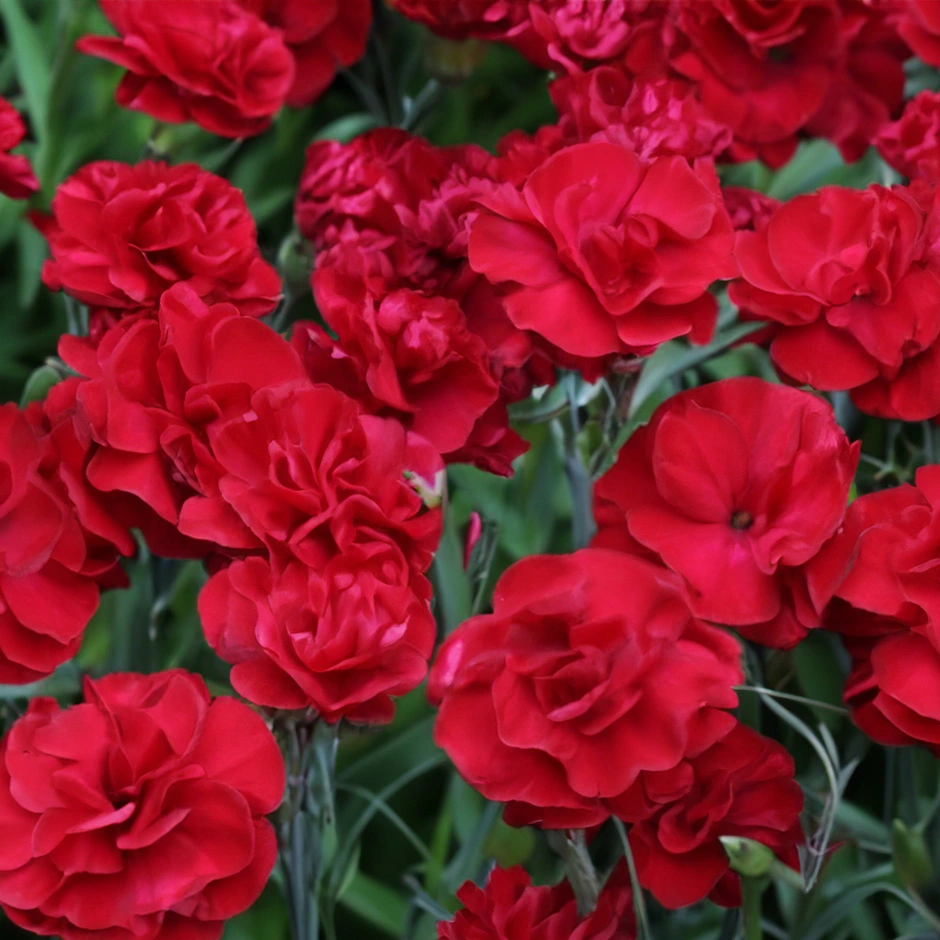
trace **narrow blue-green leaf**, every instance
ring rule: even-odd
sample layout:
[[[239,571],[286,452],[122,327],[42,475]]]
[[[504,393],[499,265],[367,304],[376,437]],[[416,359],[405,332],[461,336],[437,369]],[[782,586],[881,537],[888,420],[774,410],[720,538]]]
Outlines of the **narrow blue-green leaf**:
[[[690,346],[679,340],[663,344],[647,361],[638,380],[631,399],[630,416],[634,416],[649,397],[661,384],[673,376],[677,376],[699,364],[706,361],[762,327],[762,323],[740,323],[715,336],[711,343],[701,346]]]
[[[408,914],[408,902],[402,895],[373,878],[359,871],[348,886],[341,900],[343,906],[356,914],[372,926],[390,937],[398,938],[402,936]]]
[[[26,97],[27,105],[36,136],[42,141],[47,131],[49,101],[52,84],[49,43],[41,39],[35,24],[27,17],[19,0],[0,0],[0,10],[14,59],[17,75]]]

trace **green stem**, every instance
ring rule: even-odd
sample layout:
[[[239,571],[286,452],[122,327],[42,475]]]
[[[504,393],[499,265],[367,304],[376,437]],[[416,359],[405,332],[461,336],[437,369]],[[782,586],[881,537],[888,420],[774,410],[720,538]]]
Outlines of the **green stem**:
[[[645,903],[645,899],[636,868],[635,862],[627,833],[623,823],[620,819],[613,817],[613,822],[621,841],[630,877],[637,930],[636,935],[636,940],[652,940]]]
[[[281,822],[279,831],[280,853],[292,940],[318,940],[320,927],[319,908],[319,888],[325,863],[324,850],[330,832],[335,826],[334,797],[334,772],[337,737],[336,728],[328,725],[312,725],[310,721],[291,719],[286,723],[287,793],[281,812]]]
[[[809,706],[831,711],[841,715],[847,716],[851,713],[847,708],[793,694],[781,692],[760,686],[739,685],[733,687],[735,691],[741,691],[752,692],[774,698],[798,702]]]
[[[756,878],[741,877],[742,894],[743,902],[742,906],[744,933],[745,940],[762,940],[763,934],[761,919],[761,898],[763,891],[763,880]]]
[[[577,376],[573,373],[568,373],[562,378],[569,403],[569,423],[563,426],[565,446],[565,455],[564,468],[571,496],[573,538],[574,548],[578,549],[587,545],[596,530],[593,515],[593,486],[591,476],[584,464],[579,450],[578,439],[581,429],[578,412],[577,391]]]
[[[562,832],[556,833],[560,837],[553,841],[553,846],[563,859],[568,879],[575,895],[579,914],[583,917],[592,913],[597,905],[600,889],[596,872],[587,849],[586,838],[583,830],[574,830],[569,837]]]
[[[929,907],[917,891],[910,887],[908,890],[911,901],[914,908],[929,925],[933,929],[940,933],[940,915]]]

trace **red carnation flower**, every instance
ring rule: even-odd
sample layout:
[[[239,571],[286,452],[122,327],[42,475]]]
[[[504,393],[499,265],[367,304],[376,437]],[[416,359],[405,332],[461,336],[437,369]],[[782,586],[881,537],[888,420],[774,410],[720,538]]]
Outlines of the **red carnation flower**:
[[[684,81],[662,79],[654,81],[632,80],[623,69],[610,66],[600,66],[585,72],[578,72],[551,82],[550,91],[554,103],[560,114],[560,126],[568,141],[608,140],[631,148],[644,159],[676,155],[688,158],[716,157],[730,146],[733,137],[728,127],[712,118],[697,99],[692,86]]]
[[[234,688],[252,702],[273,708],[292,709],[311,708],[327,722],[387,723],[394,715],[391,697],[408,693],[424,679],[437,634],[429,604],[430,586],[426,580],[412,571],[397,545],[363,536],[345,552],[311,568],[292,560],[250,558],[235,562],[212,577],[199,596],[199,609],[206,637],[219,656],[233,665],[230,676]]]
[[[56,451],[56,432],[50,431],[38,405],[30,409],[29,419],[13,403],[0,406],[0,555],[0,683],[28,683],[47,676],[78,651],[85,626],[98,607],[100,583],[115,583],[110,576],[116,564],[118,550],[131,555],[134,540],[87,497],[83,482],[74,476],[74,469],[63,465]],[[86,534],[83,522],[92,529]]]
[[[929,636],[919,632],[907,631],[868,640],[847,640],[846,645],[852,656],[852,669],[846,681],[844,699],[852,710],[852,716],[857,726],[874,740],[886,746],[923,745],[940,757],[940,705],[936,691],[940,682],[940,641],[934,628]]]
[[[306,348],[308,369],[314,380],[341,388],[357,399],[371,413],[394,416],[425,439],[442,455],[463,447],[479,417],[495,402],[500,388],[492,376],[484,340],[469,331],[466,317],[457,302],[443,297],[426,297],[411,290],[392,291],[380,300],[363,293],[360,284],[342,283],[328,266],[313,280],[319,308],[326,322],[337,336],[336,342],[313,323],[305,325],[294,333]],[[324,294],[317,290],[327,280],[333,287]]]
[[[285,783],[284,767],[276,742],[260,717],[230,697],[211,701],[202,679],[178,670],[149,676],[116,674],[85,683],[85,703],[62,711],[52,698],[36,698],[0,744],[0,821],[5,835],[0,850],[0,904],[13,922],[32,932],[75,940],[133,937],[145,940],[174,937],[210,940],[221,938],[225,920],[247,909],[259,897],[278,855],[273,827],[263,817],[280,805]]]
[[[127,69],[115,96],[119,105],[149,114],[161,122],[179,123],[193,121],[212,133],[237,139],[263,132],[284,103],[295,81],[294,59],[278,32],[231,0],[192,3],[188,0],[99,0],[103,11],[120,37],[86,36],[77,42],[79,51],[108,60]]]
[[[502,39],[527,18],[525,3],[517,3],[512,0],[457,0],[444,4],[436,0],[390,0],[391,6],[401,14],[426,26],[442,36],[454,39],[481,38],[492,39]]]
[[[21,143],[26,133],[26,128],[18,112],[8,101],[0,97],[0,193],[12,199],[26,199],[39,190],[39,183],[27,158],[10,152]]]
[[[691,617],[678,578],[646,561],[613,552],[589,548],[568,556],[530,556],[512,566],[496,585],[493,614],[470,618],[444,641],[431,671],[428,696],[440,707],[434,736],[467,781],[489,799],[510,804],[506,816],[515,824],[538,822],[546,828],[582,828],[602,822],[609,814],[608,801],[624,794],[644,772],[671,770],[688,756],[700,753],[729,731],[735,719],[725,711],[737,702],[731,686],[740,681],[739,646],[730,636]]]
[[[179,528],[182,534],[232,550],[286,547],[303,563],[316,568],[334,555],[357,545],[364,529],[376,540],[394,544],[417,572],[428,568],[439,537],[440,513],[425,511],[425,502],[408,480],[415,478],[431,482],[439,470],[436,458],[423,440],[407,433],[399,423],[364,414],[355,402],[327,385],[304,386],[284,385],[259,389],[240,407],[227,413],[223,407],[205,427],[205,438],[218,469],[217,485],[189,498],[180,509]]]
[[[261,321],[241,316],[232,304],[206,305],[187,284],[179,283],[164,293],[155,319],[125,320],[106,332],[99,345],[70,335],[61,338],[58,352],[71,367],[88,378],[77,387],[78,419],[86,425],[94,445],[85,472],[89,482],[121,506],[123,519],[144,532],[152,549],[166,556],[204,556],[208,548],[181,537],[178,528],[180,506],[192,493],[215,493],[222,469],[207,447],[204,428],[221,414],[245,414],[254,390],[274,385],[283,389],[310,384],[299,358],[282,337]]]
[[[285,100],[288,105],[302,107],[312,104],[331,84],[338,70],[353,65],[364,55],[372,18],[371,0],[322,0],[314,4],[305,0],[237,0],[240,6],[250,11],[278,30],[295,60],[295,78]]]
[[[732,231],[712,164],[701,161],[692,166],[679,156],[643,161],[630,149],[601,141],[568,147],[550,157],[529,176],[520,192],[508,184],[479,199],[484,209],[471,224],[469,255],[472,268],[500,287],[509,319],[520,329],[530,329],[567,354],[585,357],[647,352],[663,341],[684,335],[706,342],[714,328],[717,306],[707,289],[714,281],[735,274],[731,254]]]
[[[54,482],[73,512],[82,531],[85,543],[85,555],[82,572],[93,578],[103,588],[127,586],[126,576],[118,561],[118,555],[130,556],[136,552],[136,543],[127,528],[119,522],[109,500],[87,481],[86,469],[94,444],[77,399],[83,380],[71,378],[58,383],[49,390],[44,400],[30,405],[24,413],[39,437],[43,439],[44,449],[40,472],[47,479]]]
[[[723,186],[721,192],[735,230],[756,230],[763,227],[783,203],[765,194],[745,187]]]
[[[301,233],[318,247],[325,247],[335,240],[337,232],[347,225],[359,230],[368,229],[389,234],[399,234],[401,227],[400,208],[407,207],[415,211],[420,200],[432,196],[435,186],[446,176],[447,166],[440,152],[423,139],[397,129],[383,128],[363,134],[347,144],[334,141],[317,141],[309,147],[296,201],[296,220]]]
[[[918,178],[940,183],[940,92],[922,91],[907,103],[899,121],[883,126],[874,142],[884,160],[909,179]]]
[[[600,530],[595,544],[654,557],[688,581],[693,612],[704,619],[733,626],[748,638],[783,649],[794,645],[820,621],[809,597],[802,568],[842,524],[860,445],[850,445],[827,403],[807,393],[754,378],[733,378],[699,387],[668,399],[623,447],[613,468],[597,483],[595,510]]]
[[[63,290],[98,311],[108,326],[115,318],[132,313],[153,313],[165,290],[182,281],[209,303],[222,301],[234,304],[246,315],[260,316],[274,309],[281,292],[280,278],[274,268],[262,259],[258,248],[256,229],[241,192],[222,179],[192,164],[173,166],[147,161],[132,166],[111,161],[88,164],[59,186],[52,203],[52,216],[37,218],[35,222],[49,242],[52,258],[44,262],[43,281],[52,290]]]
[[[545,45],[548,67],[556,68],[559,63],[566,71],[575,71],[582,67],[619,60],[634,74],[661,73],[665,61],[668,35],[665,22],[668,5],[651,0],[609,0],[605,3],[594,3],[589,0],[529,0],[528,7],[533,29]]]
[[[940,270],[937,240],[938,224],[932,187],[872,187],[861,191],[830,186],[787,202],[757,232],[737,232],[735,253],[742,277],[729,287],[732,300],[751,314],[781,324],[770,350],[775,365],[784,375],[822,390],[850,389],[857,407],[869,414],[917,421],[940,414]]]
[[[798,846],[804,841],[799,819],[803,806],[803,791],[794,779],[794,761],[782,746],[739,723],[730,733],[699,756],[669,772],[651,777],[644,796],[653,814],[631,827],[630,838],[640,882],[664,906],[673,910],[708,898],[725,907],[741,906],[740,877],[729,868],[729,859],[719,837],[732,836],[747,838],[766,844],[785,863],[799,872]]]
[[[318,248],[317,269],[333,268],[344,277],[364,282],[376,296],[399,287],[459,299],[476,279],[466,264],[466,221],[476,189],[493,187],[488,178],[491,158],[478,147],[434,148],[426,141],[400,130],[378,129],[345,144],[328,141],[314,143],[309,149],[296,203],[298,229]]]
[[[842,634],[854,665],[845,686],[845,698],[859,727],[880,743],[895,746],[923,743],[940,755],[940,710],[935,692],[940,669],[940,524],[940,466],[921,467],[914,486],[906,485],[858,497],[850,506],[843,529],[809,566],[809,586],[820,604],[827,602],[824,625]]]
[[[318,248],[313,284],[318,306],[338,337],[338,343],[322,331],[302,326],[293,336],[316,381],[328,381],[358,399],[368,411],[399,415],[445,454],[448,462],[467,461],[497,474],[512,475],[512,461],[528,447],[508,426],[507,405],[527,396],[533,384],[549,384],[555,377],[544,356],[531,363],[537,352],[532,336],[512,325],[489,285],[470,269],[466,258],[469,224],[476,211],[475,198],[493,188],[494,160],[477,146],[438,149],[406,132],[384,129],[358,137],[348,145],[322,141],[311,146],[297,202],[298,227]],[[448,391],[457,384],[463,390],[456,397]]]
[[[897,31],[918,57],[929,65],[940,66],[940,7],[932,0],[906,0],[898,6],[899,16],[897,24]]]
[[[515,48],[540,67],[552,68],[552,61],[547,52],[544,40],[533,31],[526,0],[450,0],[446,4],[436,0],[389,0],[391,7],[403,15],[422,24],[437,34],[452,40],[476,39],[505,42]]]
[[[940,467],[924,467],[917,472],[917,486],[907,484],[860,496],[850,504],[840,531],[823,549],[808,568],[808,585],[816,603],[821,606],[827,605],[824,626],[848,636],[865,637],[925,628],[940,612],[940,606],[932,596],[935,560],[940,552]]]
[[[888,5],[877,6],[865,0],[840,0],[839,47],[838,65],[818,111],[805,126],[804,133],[830,140],[837,145],[846,161],[858,160],[865,155],[873,139],[897,113],[903,104],[906,77],[903,64],[910,54],[907,45],[898,37]]]
[[[743,160],[758,156],[771,166],[778,167],[791,157],[797,145],[796,134],[819,109],[836,72],[840,47],[840,11],[836,0],[797,0],[769,5],[756,0],[709,0],[705,2],[679,5],[677,21],[682,37],[671,57],[673,69],[697,84],[699,97],[708,110],[731,128],[735,136],[734,155]]]
[[[569,883],[565,881],[553,887],[533,886],[529,874],[520,868],[493,869],[483,889],[468,880],[456,894],[464,906],[452,920],[438,923],[438,940],[634,940],[636,932],[626,863],[621,862],[609,878],[599,897],[594,911],[583,917],[579,916],[575,899]]]

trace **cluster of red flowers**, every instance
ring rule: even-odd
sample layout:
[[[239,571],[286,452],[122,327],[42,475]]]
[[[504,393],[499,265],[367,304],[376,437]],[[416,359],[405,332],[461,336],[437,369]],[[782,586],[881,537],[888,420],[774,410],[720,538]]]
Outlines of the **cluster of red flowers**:
[[[353,63],[363,56],[372,17],[370,0],[324,0],[313,5],[302,0],[213,0],[194,4],[188,0],[98,0],[119,37],[87,36],[78,43],[80,51],[111,61],[127,70],[115,94],[119,104],[171,123],[192,121],[220,136],[239,138],[262,133],[285,104],[299,107],[311,104],[331,83],[338,69]]]
[[[722,280],[743,318],[769,322],[770,357],[787,386],[755,378],[726,379],[673,395],[632,435],[596,488],[594,543],[569,555],[525,557],[499,579],[491,613],[469,619],[443,642],[429,677],[438,740],[463,776],[518,825],[587,830],[613,817],[626,822],[640,884],[668,908],[742,900],[721,838],[754,838],[796,869],[803,797],[786,750],[736,720],[742,646],[724,627],[755,643],[788,650],[820,626],[842,633],[854,664],[845,693],[860,727],[882,743],[940,745],[940,467],[922,468],[915,483],[849,500],[859,454],[823,398],[792,385],[847,392],[863,413],[902,420],[940,419],[940,95],[924,91],[903,109],[903,64],[911,51],[940,64],[940,24],[932,0],[793,0],[789,2],[644,0],[394,0],[393,7],[449,37],[498,39],[560,75],[550,85],[559,121],[529,136],[513,131],[492,155],[473,145],[439,148],[398,128],[310,145],[296,200],[296,226],[317,252],[311,288],[323,321],[297,323],[287,339],[262,320],[281,300],[280,274],[263,258],[244,198],[230,183],[194,165],[89,163],[58,187],[49,213],[31,216],[51,248],[42,280],[89,307],[90,335],[62,337],[58,355],[75,374],[29,408],[0,407],[0,683],[42,679],[76,652],[102,589],[119,585],[136,529],[158,556],[205,559],[211,575],[198,601],[205,634],[241,696],[266,709],[310,709],[327,722],[388,722],[394,700],[424,680],[437,637],[426,574],[440,535],[444,466],[461,461],[507,477],[528,445],[509,425],[509,407],[568,368],[593,381],[673,339],[711,340]],[[267,814],[281,799],[284,767],[262,719],[230,698],[211,701],[200,679],[175,671],[154,676],[116,675],[86,685],[85,703],[66,710],[37,698],[0,747],[0,903],[19,925],[70,939],[210,940],[260,893],[277,853]],[[84,37],[79,48],[127,68],[117,93],[120,104],[235,138],[264,131],[283,104],[306,105],[363,52],[372,12],[368,0],[159,0],[100,0],[119,37]],[[520,870],[494,871],[485,889],[463,887],[464,912],[439,928],[442,939],[624,940],[635,932],[624,865],[610,877],[593,912],[580,915],[570,886],[534,887]],[[720,183],[716,163],[758,158],[778,167],[811,135],[828,137],[852,160],[873,143],[910,183],[857,190],[831,186],[784,203]],[[23,198],[39,188],[24,157],[8,153],[25,135],[18,114],[0,100],[0,192]]]
[[[567,556],[531,556],[510,567],[496,587],[493,613],[468,620],[444,642],[432,670],[429,693],[440,709],[434,736],[464,777],[489,799],[506,803],[507,822],[565,829],[594,827],[614,815],[630,823],[640,882],[666,907],[679,908],[707,897],[732,907],[740,903],[739,883],[720,841],[722,835],[755,838],[772,848],[786,864],[797,867],[802,792],[793,778],[793,762],[781,746],[738,723],[728,710],[738,704],[733,686],[743,681],[740,647],[732,637],[692,615],[681,578],[660,565],[610,549],[588,548]]]
[[[901,105],[904,85],[903,60],[909,55],[908,44],[927,61],[940,61],[940,26],[932,1],[804,0],[772,4],[743,0],[709,0],[700,4],[673,0],[616,0],[597,4],[582,0],[457,0],[451,4],[430,0],[392,0],[393,6],[447,37],[496,39],[512,45],[538,65],[565,73],[563,96],[577,105],[573,112],[603,130],[624,99],[623,92],[634,80],[641,90],[625,112],[650,114],[648,83],[668,82],[668,110],[690,122],[674,133],[698,138],[697,147],[709,142],[715,153],[736,161],[758,157],[771,166],[782,166],[793,155],[800,135],[824,136],[839,146],[847,160],[862,156],[872,137]],[[603,67],[595,85],[584,73]]]

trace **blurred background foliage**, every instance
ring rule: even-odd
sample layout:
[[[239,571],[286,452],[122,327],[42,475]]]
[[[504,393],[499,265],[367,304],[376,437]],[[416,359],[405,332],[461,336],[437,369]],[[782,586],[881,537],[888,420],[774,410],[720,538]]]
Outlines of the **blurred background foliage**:
[[[378,4],[369,55],[310,109],[282,112],[268,133],[243,143],[223,141],[193,126],[156,127],[151,118],[117,108],[113,96],[121,70],[75,52],[79,36],[110,31],[94,0],[0,0],[0,92],[26,115],[30,130],[27,152],[43,187],[28,206],[0,197],[0,393],[6,402],[37,399],[60,374],[54,357],[58,335],[79,328],[80,318],[63,294],[50,294],[40,283],[46,244],[24,217],[28,210],[46,211],[58,184],[83,164],[99,158],[135,162],[147,156],[195,162],[240,186],[257,221],[262,251],[274,262],[293,244],[292,203],[307,146],[313,139],[347,139],[375,125],[397,124],[443,145],[471,141],[491,149],[511,129],[530,131],[554,119],[545,75],[509,49],[442,42]],[[772,886],[766,936],[806,940],[884,940],[932,936],[911,906],[911,889],[937,902],[938,882],[925,857],[940,858],[938,763],[925,753],[878,748],[854,730],[838,705],[847,662],[834,638],[819,633],[791,653],[749,649],[750,682],[780,693],[812,699],[819,705],[742,691],[740,717],[783,742],[795,756],[807,795],[806,830],[830,827],[819,878],[809,894],[783,879]],[[437,920],[456,908],[454,892],[466,878],[480,879],[491,864],[524,864],[540,882],[558,880],[561,865],[540,835],[503,825],[496,805],[488,803],[460,780],[432,741],[432,713],[421,688],[401,701],[393,724],[373,734],[342,730],[335,811],[323,904],[335,910],[336,938],[430,940]],[[518,427],[533,445],[511,480],[495,478],[469,467],[451,467],[446,532],[434,568],[435,608],[442,635],[488,605],[494,580],[513,561],[534,553],[571,550],[572,511],[564,465],[575,447],[593,470],[603,470],[627,436],[663,399],[685,387],[731,375],[775,376],[763,349],[744,342],[753,326],[737,324],[726,309],[715,341],[705,349],[669,342],[645,363],[634,388],[628,415],[620,413],[615,388],[569,381],[516,408]],[[206,576],[199,563],[151,558],[143,547],[127,566],[132,588],[105,595],[77,660],[36,688],[0,687],[0,716],[6,726],[35,694],[76,698],[81,674],[182,667],[201,672],[216,692],[229,692],[226,670],[202,639],[194,601]],[[754,187],[783,200],[827,183],[860,187],[893,179],[874,154],[848,167],[831,145],[819,141],[803,143],[795,159],[775,175],[757,163],[722,169],[726,182]],[[861,492],[910,479],[917,464],[940,457],[922,427],[861,420],[844,395],[835,397],[836,414],[851,434],[863,433],[866,453],[857,484]],[[670,916],[651,911],[656,940],[731,940],[737,915],[702,905]],[[226,940],[288,940],[287,916],[276,878],[253,909],[227,926]],[[481,513],[485,531],[465,572],[462,544],[471,511]],[[308,291],[292,304],[294,318],[316,315]],[[913,89],[937,84],[935,72],[922,71],[911,76]],[[603,832],[597,856],[613,863],[617,849]],[[0,921],[0,937],[26,936]]]

